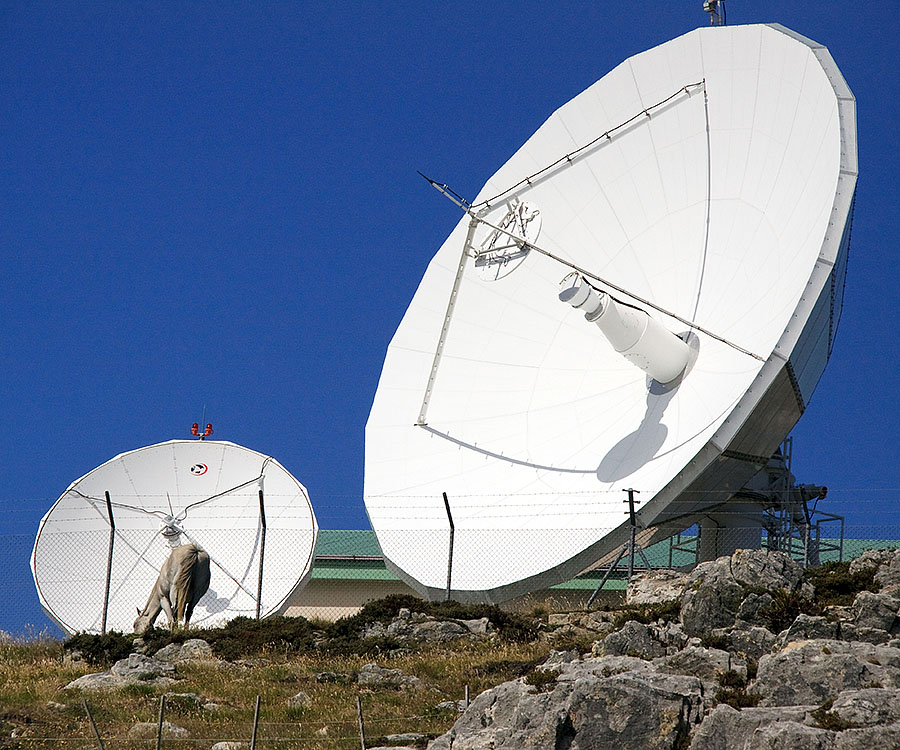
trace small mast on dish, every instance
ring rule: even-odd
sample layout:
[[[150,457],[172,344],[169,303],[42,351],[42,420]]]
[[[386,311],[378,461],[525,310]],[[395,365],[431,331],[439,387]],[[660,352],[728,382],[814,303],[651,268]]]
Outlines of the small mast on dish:
[[[684,341],[642,310],[619,301],[604,292],[594,289],[579,272],[572,272],[561,281],[558,295],[560,300],[585,313],[585,319],[596,324],[612,345],[615,350],[659,383],[668,383],[679,377],[687,366],[691,350]]]

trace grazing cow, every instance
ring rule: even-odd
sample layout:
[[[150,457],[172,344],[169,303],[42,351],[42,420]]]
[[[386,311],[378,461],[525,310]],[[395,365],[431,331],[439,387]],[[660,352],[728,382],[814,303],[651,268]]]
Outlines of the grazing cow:
[[[138,616],[134,623],[134,633],[142,634],[153,625],[161,610],[165,611],[170,627],[174,629],[180,622],[187,628],[195,606],[209,588],[210,580],[210,563],[208,553],[193,543],[174,548],[161,570],[158,578],[143,610],[138,610]]]

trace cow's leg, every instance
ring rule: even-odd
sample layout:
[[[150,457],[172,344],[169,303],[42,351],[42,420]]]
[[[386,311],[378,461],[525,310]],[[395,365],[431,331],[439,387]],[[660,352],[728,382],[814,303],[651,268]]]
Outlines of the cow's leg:
[[[161,606],[167,617],[170,629],[174,628],[175,622],[173,611],[170,602],[168,598],[164,596],[160,597],[160,602]]]

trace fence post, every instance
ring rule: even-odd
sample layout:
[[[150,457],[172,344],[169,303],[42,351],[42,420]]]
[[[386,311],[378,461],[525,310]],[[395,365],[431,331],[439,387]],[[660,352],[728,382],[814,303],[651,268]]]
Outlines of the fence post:
[[[111,570],[113,555],[115,532],[115,522],[112,509],[110,494],[106,490],[105,497],[107,510],[110,527],[108,547],[108,553],[103,610],[101,626],[101,634],[105,635],[106,631],[110,588],[111,582]]]
[[[161,697],[160,704],[157,735],[156,750],[160,750],[162,743],[162,735],[165,711],[165,693]]]
[[[82,704],[87,715],[94,734],[98,743],[99,750],[105,750],[105,746],[95,722],[85,699],[82,697]]]
[[[454,543],[455,527],[451,512],[448,498],[446,492],[443,492],[443,499],[450,529],[449,544],[447,578],[446,591],[446,600],[449,601],[451,596],[452,567]]]
[[[357,694],[356,699],[357,709],[357,713],[360,736],[362,750],[366,750],[366,744],[364,728],[364,723],[361,702],[361,698],[359,694]]]
[[[256,698],[254,715],[251,739],[250,750],[255,750],[256,746],[261,700],[258,694]]]
[[[256,619],[260,619],[263,575],[266,534],[266,521],[263,490],[260,487],[259,494],[259,506],[261,526],[260,559],[259,558],[258,579],[257,596]]]
[[[622,491],[628,492],[628,497],[627,501],[629,505],[630,525],[629,560],[628,578],[629,582],[633,576],[635,551],[636,531],[636,518],[634,506],[635,502],[633,495],[640,492],[630,488]]]

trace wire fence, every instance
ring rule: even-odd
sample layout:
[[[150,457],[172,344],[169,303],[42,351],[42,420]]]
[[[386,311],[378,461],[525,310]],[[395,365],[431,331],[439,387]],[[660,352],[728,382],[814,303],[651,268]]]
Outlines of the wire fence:
[[[846,526],[840,517],[827,515],[812,523],[781,518],[749,525],[736,514],[686,528],[635,528],[633,539],[625,526],[618,529],[539,529],[527,531],[529,549],[558,549],[560,573],[555,584],[521,599],[532,605],[538,595],[555,610],[582,609],[593,592],[622,590],[631,572],[655,568],[685,568],[747,547],[784,551],[806,567],[853,559],[868,550],[900,547],[900,525]],[[136,609],[143,607],[168,550],[158,538],[156,556],[141,558],[133,552],[150,548],[147,540],[132,540],[129,552],[120,542],[115,558],[107,552],[108,538],[81,539],[74,532],[49,552],[34,558],[41,589],[36,585],[31,566],[34,537],[28,534],[0,534],[0,602],[0,631],[16,637],[63,636],[59,621],[70,631],[102,632],[107,629],[130,632]],[[275,612],[332,620],[352,614],[368,601],[394,593],[415,593],[385,562],[379,540],[373,531],[323,531],[319,532],[310,576],[297,588],[310,554],[299,542],[295,554],[272,555],[264,569],[252,561],[238,572],[212,559],[213,584],[194,614],[193,625],[211,627],[236,614],[254,617]],[[488,581],[480,588],[491,589],[492,576],[502,569],[504,550],[492,541],[492,533],[436,529],[412,532],[404,529],[380,536],[386,551],[412,545],[430,578],[425,582],[431,598],[466,598],[459,593],[478,588],[467,581]],[[68,620],[67,609],[89,610],[86,620]],[[242,531],[226,546],[242,546],[246,541]],[[42,608],[39,592],[56,617],[55,623]],[[145,568],[138,584],[134,571]],[[85,558],[85,549],[92,553],[90,565]],[[616,539],[599,546],[597,539]],[[445,585],[450,587],[446,597],[440,594]],[[258,607],[260,592],[266,607]]]

